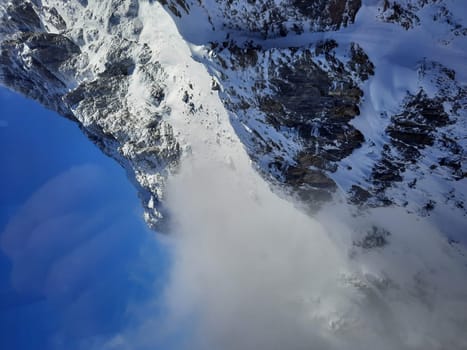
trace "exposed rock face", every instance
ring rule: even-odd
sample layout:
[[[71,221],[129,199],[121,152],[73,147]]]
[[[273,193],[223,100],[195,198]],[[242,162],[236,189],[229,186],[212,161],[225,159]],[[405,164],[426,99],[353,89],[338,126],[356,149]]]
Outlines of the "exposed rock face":
[[[298,34],[310,31],[321,31],[336,30],[353,22],[361,4],[361,0],[316,0],[312,1],[306,0],[227,0],[190,1],[186,0],[160,0],[175,16],[182,17],[190,13],[193,8],[200,7],[208,14],[208,18],[213,27],[217,30],[227,29],[242,32],[249,36],[259,35],[265,38],[270,37],[285,36],[290,32]]]
[[[439,0],[397,0],[399,1],[384,0],[381,8],[380,9],[380,17],[384,22],[396,23],[408,30],[421,25],[424,17],[424,13],[428,13],[433,21],[442,22],[447,24],[449,29],[454,36],[467,35],[467,29],[457,17],[461,14],[454,14],[444,2]]]
[[[364,142],[364,136],[349,123],[359,112],[359,104],[363,93],[357,84],[367,79],[373,72],[374,66],[358,45],[353,43],[346,49],[347,57],[337,55],[335,50],[339,45],[333,40],[319,42],[312,47],[296,49],[263,49],[259,47],[249,47],[242,49],[231,43],[225,47],[216,47],[217,70],[224,72],[220,77],[223,86],[226,106],[239,118],[233,121],[239,133],[245,135],[250,156],[261,164],[260,171],[273,176],[277,182],[283,184],[312,208],[318,207],[322,201],[329,200],[337,185],[325,173],[335,171],[339,161],[350,154]],[[268,76],[267,80],[252,83],[248,76]],[[242,81],[242,86],[238,86],[238,81]]]
[[[455,72],[437,63],[426,61],[421,63],[419,68],[420,86],[416,95],[408,94],[402,105],[399,113],[392,116],[386,131],[389,137],[389,142],[384,145],[381,159],[374,167],[371,175],[373,196],[366,198],[374,201],[377,198],[387,204],[409,205],[407,199],[400,201],[387,191],[394,183],[398,183],[407,188],[402,194],[415,190],[420,186],[417,184],[428,177],[434,178],[449,179],[456,182],[467,178],[467,157],[464,142],[466,131],[461,129],[459,134],[452,129],[464,126],[463,121],[466,117],[467,91],[465,86],[459,86],[455,79]],[[465,200],[462,196],[458,197],[453,188],[443,198],[459,209],[463,209]],[[430,199],[429,189],[423,189],[427,191],[426,203],[422,208],[422,213],[434,209],[436,202]],[[422,86],[429,86],[429,82],[435,86],[435,93],[430,96]]]
[[[452,4],[441,0],[383,0],[375,5],[363,5],[360,0],[303,1],[299,0],[229,0],[158,0],[172,15],[180,30],[196,38],[195,58],[204,63],[213,78],[211,88],[214,94],[219,95],[230,114],[233,126],[258,171],[271,183],[297,198],[309,209],[315,210],[338,193],[344,194],[350,202],[362,206],[400,205],[425,216],[443,200],[443,205],[465,214],[466,148],[467,90],[453,69],[436,61],[419,57],[417,71],[410,67],[410,74],[417,75],[417,83],[403,83],[404,77],[383,80],[386,70],[392,69],[387,58],[401,51],[378,56],[389,36],[400,37],[434,22],[438,27],[433,45],[445,47],[465,37],[466,31]],[[173,130],[168,98],[175,91],[181,94],[179,102],[194,119],[207,113],[196,100],[196,86],[178,82],[176,73],[167,74],[168,63],[161,60],[157,48],[157,38],[142,37],[144,29],[142,4],[156,6],[156,1],[112,0],[93,3],[83,0],[66,1],[48,0],[38,1],[22,0],[0,4],[0,82],[75,121],[94,143],[124,166],[139,191],[149,225],[155,228],[165,215],[162,203],[166,178],[178,165],[184,149],[190,147],[177,138]],[[389,107],[376,102],[384,92],[373,87],[382,81],[392,83],[397,93],[388,93]],[[375,28],[383,28],[373,37],[363,28],[354,35],[351,28],[359,28],[358,18],[369,19]],[[430,192],[432,181],[436,182],[438,192]],[[194,23],[209,24],[198,31]],[[367,244],[380,244],[380,238]]]
[[[140,21],[136,18],[138,13],[138,1],[102,3],[100,14],[86,10],[87,2],[71,2],[67,4],[50,1],[50,8],[39,3],[27,1],[18,1],[2,5],[2,40],[0,46],[0,76],[2,83],[77,122],[90,139],[94,142],[107,154],[122,164],[137,187],[145,210],[146,221],[153,228],[162,217],[160,202],[165,175],[176,164],[181,153],[169,124],[162,120],[162,116],[167,112],[161,105],[164,95],[164,82],[166,78],[162,66],[155,60],[149,47],[139,42]],[[130,85],[144,81],[148,88],[142,102],[131,98]],[[85,18],[88,27],[72,27],[77,13]],[[90,55],[100,56],[99,60],[94,60]]]
[[[61,98],[67,91],[69,82],[61,73],[60,69],[63,65],[64,70],[67,63],[75,58],[80,52],[79,47],[66,37],[58,34],[34,32],[21,32],[2,42],[2,49],[0,58],[1,66],[0,74],[3,82],[8,86],[38,101],[63,115],[73,119],[73,113],[62,103]],[[17,70],[18,62],[23,69]],[[44,81],[48,84],[39,83]]]

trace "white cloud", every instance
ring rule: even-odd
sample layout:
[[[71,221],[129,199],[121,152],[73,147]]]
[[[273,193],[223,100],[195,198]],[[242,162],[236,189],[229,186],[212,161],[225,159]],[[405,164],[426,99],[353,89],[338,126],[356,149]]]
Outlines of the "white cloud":
[[[467,347],[467,305],[466,256],[458,253],[462,248],[450,246],[434,227],[407,214],[402,210],[387,208],[370,211],[355,218],[348,208],[332,204],[316,218],[305,215],[288,202],[273,195],[262,180],[248,168],[238,164],[234,167],[209,159],[205,161],[199,158],[186,160],[179,174],[172,179],[169,188],[169,206],[176,215],[172,226],[174,257],[170,280],[165,293],[166,314],[151,314],[151,305],[139,314],[140,324],[131,327],[96,348],[117,349],[264,350],[339,349],[354,350],[377,349],[384,350],[463,348]],[[387,238],[388,244],[382,248],[366,249],[354,246],[352,242],[362,238],[375,225],[392,233]]]
[[[105,257],[125,250],[114,246],[119,241],[128,242],[100,211],[86,217],[74,206],[91,205],[95,187],[105,178],[97,167],[76,168],[52,180],[30,198],[2,235],[1,247],[13,262],[13,282],[18,291],[43,295],[65,307],[66,335],[94,335],[78,341],[82,349],[160,349],[189,350],[335,349],[422,349],[463,348],[467,346],[467,301],[466,258],[461,247],[450,246],[433,226],[400,210],[387,208],[370,211],[354,218],[350,209],[333,204],[313,219],[296,209],[291,203],[276,196],[245,162],[234,166],[209,158],[195,157],[185,160],[181,171],[170,180],[168,204],[174,216],[172,237],[166,240],[175,255],[163,301],[158,297],[148,303],[127,303],[125,307],[132,320],[119,334],[95,336],[100,298],[115,292],[98,283],[103,276],[113,270],[111,264],[93,272],[94,267],[105,265]],[[351,243],[361,239],[375,225],[390,232],[387,246],[366,250]]]

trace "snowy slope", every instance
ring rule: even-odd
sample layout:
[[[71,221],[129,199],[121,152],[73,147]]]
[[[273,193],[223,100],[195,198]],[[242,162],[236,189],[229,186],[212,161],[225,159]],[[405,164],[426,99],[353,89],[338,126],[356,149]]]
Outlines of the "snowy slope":
[[[161,322],[170,329],[177,322],[195,323],[196,338],[188,349],[280,349],[372,349],[433,350],[466,348],[466,263],[465,244],[466,203],[466,38],[462,30],[465,19],[455,17],[467,10],[464,1],[319,1],[315,4],[340,4],[346,14],[332,26],[325,8],[319,19],[297,10],[304,1],[137,1],[133,0],[77,1],[0,1],[3,22],[0,28],[0,82],[75,120],[94,143],[124,166],[139,191],[148,224],[159,230],[168,229],[175,237],[175,261],[167,292],[168,317]],[[85,340],[83,348],[116,349],[154,349],[155,320],[147,319],[141,328],[115,335],[112,339]],[[260,7],[266,3],[273,9],[291,8],[276,19]],[[359,7],[354,16],[347,13],[351,3]],[[269,23],[281,24],[262,32]],[[300,23],[302,30],[292,30]]]
[[[39,3],[34,1],[2,2],[2,47],[1,76],[4,84],[77,121],[93,141],[123,165],[139,190],[149,223],[154,227],[165,215],[163,205],[165,178],[177,168],[181,158],[195,148],[193,124],[216,129],[217,142],[223,143],[235,137],[224,126],[217,128],[218,119],[227,112],[234,131],[261,175],[281,193],[295,198],[305,209],[314,211],[335,196],[362,207],[397,205],[424,216],[429,214],[441,220],[448,213],[462,225],[466,214],[465,156],[466,144],[465,113],[466,51],[465,20],[458,15],[466,9],[462,1],[318,1],[311,4],[300,1],[160,1],[172,18],[162,13],[160,4],[149,1],[64,2],[50,0]],[[176,26],[173,33],[166,31],[172,20]]]
[[[318,203],[337,193],[362,206],[398,205],[423,216],[430,215],[439,220],[443,217],[456,224],[452,232],[460,233],[466,218],[465,202],[466,196],[466,136],[465,119],[467,43],[464,20],[457,15],[466,11],[466,5],[459,1],[409,1],[403,2],[365,1],[355,17],[355,23],[337,31],[288,33],[287,37],[273,36],[265,40],[248,34],[255,31],[224,26],[224,35],[219,34],[219,27],[195,29],[194,23],[205,23],[204,13],[194,10],[195,4],[191,4],[189,13],[173,17],[185,39],[198,45],[204,40],[206,50],[193,49],[193,57],[204,64],[220,85],[220,95],[231,114],[231,122],[258,169],[270,182],[283,188],[313,210]],[[228,23],[234,15],[224,14],[223,20]],[[413,19],[409,26],[405,21],[407,16]]]

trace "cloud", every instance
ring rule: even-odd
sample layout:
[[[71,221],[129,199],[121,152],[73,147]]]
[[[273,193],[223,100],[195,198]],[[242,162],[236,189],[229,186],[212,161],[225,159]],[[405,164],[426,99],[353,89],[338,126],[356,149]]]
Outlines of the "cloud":
[[[18,294],[28,296],[33,304],[39,298],[45,298],[57,325],[47,338],[47,348],[123,350],[129,349],[200,350],[216,349],[237,350],[288,349],[351,350],[382,349],[459,349],[467,347],[467,306],[466,253],[462,246],[449,244],[433,224],[393,208],[376,209],[355,215],[354,209],[333,203],[314,217],[305,214],[288,201],[272,193],[241,155],[226,163],[221,155],[205,151],[185,159],[181,169],[170,181],[168,203],[173,216],[171,237],[163,239],[164,250],[173,252],[169,277],[152,286],[156,273],[161,270],[153,237],[135,240],[135,224],[124,217],[128,207],[126,199],[118,197],[105,172],[98,166],[86,166],[74,168],[50,180],[27,201],[1,234],[1,248],[12,261],[12,286]],[[372,233],[383,237],[370,249]]]
[[[216,349],[231,350],[372,349],[420,349],[463,348],[467,346],[467,304],[466,257],[463,248],[451,246],[435,227],[400,210],[391,208],[372,210],[355,217],[353,209],[333,203],[316,217],[307,216],[287,201],[273,194],[267,186],[245,163],[239,162],[233,167],[222,161],[192,157],[186,160],[179,174],[172,178],[169,187],[169,206],[176,215],[172,225],[174,260],[164,299],[167,312],[162,315],[141,314],[141,325],[127,329],[106,343],[103,349]],[[385,235],[385,246],[369,248],[357,243],[374,232],[374,226]],[[173,341],[178,336],[183,342]]]
[[[374,210],[355,218],[350,208],[333,204],[315,218],[305,215],[290,203],[276,196],[249,169],[238,164],[233,168],[211,160],[204,162],[188,163],[170,187],[172,209],[177,211],[178,222],[173,225],[178,233],[172,283],[167,293],[173,314],[182,318],[195,312],[198,318],[195,342],[198,349],[331,349],[373,349],[376,342],[379,349],[437,349],[447,346],[458,348],[466,345],[467,305],[466,260],[429,224],[399,210],[390,208]],[[374,226],[389,233],[387,247],[368,249],[353,246],[355,242],[372,232]]]

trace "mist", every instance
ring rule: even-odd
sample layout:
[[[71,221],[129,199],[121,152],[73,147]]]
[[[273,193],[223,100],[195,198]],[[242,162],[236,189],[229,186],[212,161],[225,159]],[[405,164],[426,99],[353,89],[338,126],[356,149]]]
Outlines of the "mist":
[[[176,174],[170,174],[163,200],[171,217],[168,241],[171,253],[171,263],[168,280],[163,292],[133,311],[138,322],[130,324],[112,338],[82,349],[117,350],[131,349],[198,350],[410,350],[467,349],[467,260],[464,246],[447,241],[451,228],[443,227],[398,208],[383,208],[360,211],[336,200],[316,214],[307,214],[278,190],[272,191],[265,180],[255,170],[231,124],[241,123],[235,115],[229,115],[222,101],[211,89],[212,80],[201,60],[196,60],[198,48],[186,44],[171,19],[159,5],[148,5],[140,10],[144,28],[139,40],[157,43],[157,60],[163,62],[167,76],[167,106],[171,112],[167,118],[184,150],[184,158]],[[182,103],[183,93],[181,86],[194,86],[194,103],[204,106],[198,114],[191,114]]]
[[[238,153],[235,160],[211,149],[211,153],[195,153],[185,159],[179,173],[171,179],[168,190],[168,205],[174,216],[170,241],[173,254],[169,280],[162,299],[153,300],[153,306],[163,304],[166,312],[162,315],[151,315],[150,307],[140,314],[140,324],[123,332],[106,344],[105,349],[156,349],[197,350],[220,349],[226,350],[301,349],[335,350],[396,349],[462,349],[467,347],[467,301],[466,256],[463,246],[449,243],[442,233],[426,220],[408,214],[402,209],[389,208],[377,209],[357,214],[353,209],[342,204],[331,204],[314,217],[297,209],[292,202],[277,196],[253,170],[242,154]],[[361,243],[375,228],[384,233],[384,243],[373,247]]]
[[[434,226],[396,209],[379,209],[354,216],[351,208],[335,204],[328,207],[318,216],[313,218],[296,209],[292,203],[278,197],[246,166],[208,159],[193,161],[196,156],[186,160],[182,170],[171,183],[169,205],[177,214],[173,225],[175,253],[170,285],[166,294],[170,313],[176,321],[195,316],[194,337],[186,349],[376,349],[436,349],[447,348],[460,349],[467,347],[467,289],[465,256],[460,247],[450,245]],[[381,247],[363,247],[357,243],[371,232],[377,226],[387,235],[387,244]]]
[[[56,174],[26,199],[1,233],[0,248],[11,264],[8,289],[16,306],[43,307],[28,314],[33,320],[29,326],[11,308],[5,320],[15,319],[26,348],[33,328],[38,334],[47,331],[53,336],[39,334],[36,348],[99,350],[414,350],[467,349],[467,255],[465,244],[449,241],[448,236],[460,237],[463,232],[454,232],[447,222],[443,224],[408,213],[402,208],[384,208],[361,210],[348,206],[338,197],[318,213],[308,214],[278,189],[272,190],[254,169],[234,129],[252,133],[237,116],[228,114],[221,92],[213,92],[213,79],[217,74],[206,58],[211,24],[204,16],[177,28],[159,1],[141,1],[138,20],[139,42],[148,44],[153,54],[151,63],[160,63],[164,70],[164,102],[153,113],[167,119],[185,154],[180,168],[168,177],[166,198],[161,198],[170,216],[169,236],[156,238],[169,252],[170,262],[154,258],[162,254],[155,239],[126,216],[130,200],[120,196],[123,186],[111,183],[115,173],[93,166],[78,167]],[[413,84],[415,73],[403,76],[408,70],[407,56],[432,51],[431,45],[404,46],[397,49],[403,64],[402,69],[389,66],[364,96],[375,105],[368,114],[369,119],[383,111]],[[149,95],[158,82],[139,68],[139,62],[129,78],[129,92],[122,104],[139,119],[141,108],[148,108]],[[101,7],[89,4],[89,18],[96,16],[96,28],[90,27],[90,37],[101,35],[107,39],[82,46],[84,55],[108,68],[104,60],[114,32],[99,23]],[[383,65],[388,61],[387,41],[369,42]],[[64,159],[72,154],[67,134],[60,131],[51,133],[65,138],[52,149],[64,151]],[[26,174],[24,188],[33,177],[23,162],[15,160],[15,174]],[[187,85],[192,92],[189,103],[200,107],[194,114],[183,100]],[[246,72],[241,77],[256,85],[258,76]],[[154,275],[166,268],[165,264],[171,264],[160,282]],[[48,139],[50,135],[31,129],[39,139]],[[19,154],[29,154],[32,148],[24,145]],[[297,35],[298,46],[310,37]],[[31,123],[22,121],[21,136]],[[94,67],[83,64],[82,69],[90,74]],[[4,314],[11,301],[1,302]],[[249,84],[238,81],[239,92]],[[369,27],[362,26],[361,35],[366,35]],[[0,120],[0,129],[11,122]],[[124,39],[128,28],[118,34]],[[108,210],[107,203],[119,206]]]

